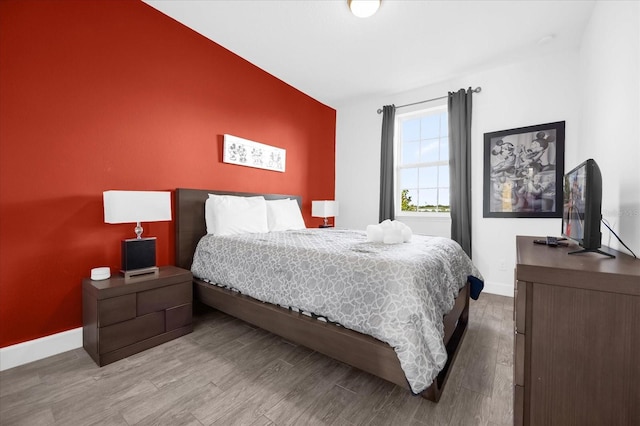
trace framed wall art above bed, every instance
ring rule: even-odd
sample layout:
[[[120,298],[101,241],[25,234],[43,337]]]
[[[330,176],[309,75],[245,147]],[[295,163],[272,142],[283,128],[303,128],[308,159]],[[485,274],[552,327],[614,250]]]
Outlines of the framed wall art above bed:
[[[562,180],[564,169],[565,121],[556,122],[493,132],[484,134],[484,178],[483,217],[512,218],[560,218],[562,214]]]
[[[223,162],[231,164],[264,169],[285,173],[286,159],[286,150],[284,149],[264,144],[227,134],[224,134],[223,145]]]

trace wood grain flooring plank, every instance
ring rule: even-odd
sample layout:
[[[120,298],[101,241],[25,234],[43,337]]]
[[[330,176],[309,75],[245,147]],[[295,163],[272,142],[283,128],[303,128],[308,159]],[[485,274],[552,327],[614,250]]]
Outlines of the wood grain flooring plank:
[[[194,331],[188,335],[188,338],[199,344],[214,344],[221,345],[231,340],[238,340],[242,335],[252,333],[255,335],[255,329],[248,324],[234,318],[232,321],[223,321],[219,324],[215,323],[205,327],[194,329]],[[269,334],[261,334],[261,336],[265,337]]]
[[[178,382],[192,375],[199,375],[203,377],[207,377],[211,382],[216,383],[235,371],[236,367],[232,362],[222,356],[218,355],[216,351],[219,348],[209,345],[199,346],[197,352],[190,354],[181,354],[180,359],[176,359],[177,363],[165,363],[166,368],[148,375],[150,381],[159,389],[172,383]]]
[[[235,386],[240,381],[250,381],[259,375],[264,367],[279,358],[283,344],[277,337],[273,336],[266,339],[270,342],[269,346],[256,349],[252,347],[237,353],[237,357],[225,356],[224,359],[234,367],[227,373],[217,378],[214,382],[216,385],[225,391]]]
[[[353,403],[344,409],[335,424],[338,425],[343,423],[355,425],[365,425],[370,423],[376,416],[378,412],[383,406],[389,395],[398,387],[386,381],[355,369],[353,369],[345,379],[338,382],[338,385],[350,390],[356,394],[356,398]],[[410,397],[410,393],[405,393],[406,396]]]
[[[265,416],[278,425],[297,424],[291,422],[313,404],[318,397],[333,388],[337,382],[347,375],[352,368],[340,362],[314,352],[309,358],[307,362],[296,365],[292,371],[298,374],[299,379],[293,382],[290,386],[283,388],[284,396],[281,400],[265,413]]]
[[[334,385],[334,386],[319,394],[313,398],[313,402],[303,411],[297,416],[292,416],[291,421],[283,423],[285,425],[307,425],[311,426],[318,425],[332,425],[339,417],[342,411],[356,398],[356,394],[341,387]],[[314,389],[319,390],[319,388]]]
[[[180,400],[185,400],[207,389],[210,382],[209,378],[198,373],[194,373],[166,386],[158,390],[150,397],[136,403],[121,411],[126,421],[131,424],[135,424],[144,420],[147,421],[153,420],[169,409]]]
[[[89,424],[98,422],[106,416],[115,416],[128,407],[135,407],[138,402],[147,400],[157,394],[157,388],[147,380],[138,381],[129,379],[129,380],[112,379],[108,382],[103,382],[80,394],[67,395],[65,399],[52,404],[52,410],[57,423],[62,425],[75,423],[80,424]]]
[[[158,426],[162,425],[171,426],[204,426],[192,414],[184,410],[170,408],[158,416],[155,416],[151,419],[136,423],[136,426]]]
[[[287,380],[295,380],[297,375],[291,375],[287,373],[294,367],[281,359],[276,359],[262,369],[258,375],[252,380],[248,380],[251,384],[250,390],[245,394],[245,398],[239,401],[220,414],[212,424],[219,425],[247,425],[252,423],[262,416],[272,407],[285,397],[284,391],[290,384]]]
[[[497,355],[497,347],[492,347],[479,344],[477,340],[472,349],[472,357],[467,363],[463,380],[460,387],[490,396],[492,395],[496,367]]]
[[[421,401],[414,413],[411,423],[418,425],[441,426],[449,425],[453,415],[453,411],[456,405],[459,388],[457,388],[450,392],[446,391],[442,393],[441,398],[437,404],[430,401],[424,400]],[[447,383],[447,388],[444,390],[448,390],[449,383]]]
[[[270,420],[264,416],[259,417],[261,418],[255,419],[257,420],[250,425],[251,426],[278,426]]]
[[[12,417],[20,413],[27,414],[32,410],[37,411],[49,409],[56,403],[67,398],[69,396],[80,395],[89,391],[95,387],[95,381],[90,377],[85,377],[80,379],[74,375],[73,381],[65,381],[64,386],[50,383],[26,389],[13,393],[1,398],[0,404],[2,416]]]
[[[114,414],[103,413],[102,418],[94,422],[86,423],[81,423],[84,426],[130,426],[124,419],[121,413],[117,412],[112,413]],[[74,425],[79,425],[80,423],[70,423]],[[56,425],[61,425],[61,423],[57,422]]]
[[[423,399],[421,396],[411,396],[407,397],[406,391],[399,387],[395,386],[389,394],[376,414],[369,424],[375,426],[390,425],[394,424],[403,425],[410,423]]]
[[[192,413],[199,421],[205,425],[209,425],[216,421],[222,415],[228,410],[243,403],[255,389],[255,386],[248,380],[238,376],[237,382],[232,386],[222,391],[218,397],[207,404],[203,404],[193,408]]]
[[[13,393],[19,392],[39,385],[42,383],[40,376],[37,372],[27,372],[23,374],[18,374],[11,376],[3,377],[0,383],[0,397],[5,397]]]
[[[299,371],[293,371],[296,367],[280,359],[276,359],[265,365],[252,377],[239,376],[231,387],[227,388],[220,397],[210,407],[200,408],[195,412],[196,417],[204,424],[217,424],[234,423],[241,419],[243,424],[251,423],[261,416],[270,408],[279,402],[293,385],[304,378]],[[317,368],[318,364],[317,360],[309,359],[307,364],[311,368]],[[301,368],[304,368],[305,363],[300,363]]]
[[[30,411],[16,415],[14,414],[4,415],[0,416],[0,424],[4,426],[31,426],[36,425],[41,426],[56,425],[52,411],[47,408],[43,409]]]
[[[476,331],[475,338],[472,345],[476,346],[483,345],[488,347],[497,348],[500,336],[503,333],[502,328],[502,320],[493,317],[488,311],[483,318],[481,325]]]
[[[514,341],[515,335],[513,331],[509,332],[503,333],[499,336],[497,352],[497,358],[496,362],[501,365],[508,366],[513,366],[513,355]]]
[[[453,411],[453,415],[449,424],[451,426],[484,426],[489,424],[491,397],[462,387],[456,396],[456,402]]]
[[[449,374],[444,392],[457,392],[463,382],[467,367],[469,363],[475,356],[473,351],[476,331],[468,331],[467,336],[463,341],[458,354]]]
[[[154,413],[156,415],[148,416],[136,424],[138,426],[147,426],[166,425],[171,426],[180,422],[192,425],[205,425],[197,418],[195,413],[203,407],[213,407],[223,394],[221,390],[212,383],[209,383],[201,388],[196,389],[183,395],[173,403],[165,406],[160,413]]]
[[[214,310],[194,310],[194,332],[101,368],[81,348],[0,373],[0,424],[57,425],[178,425],[241,424],[260,426],[276,426],[314,424],[346,426],[376,424],[424,426],[429,425],[498,425],[511,424],[512,402],[513,299],[482,293],[480,300],[471,302],[469,328],[439,403],[424,400],[397,386],[297,345]]]
[[[513,369],[509,366],[498,364],[496,368],[495,380],[493,388],[493,393],[491,397],[489,422],[495,425],[509,425],[513,424]]]
[[[164,348],[160,345],[142,353],[135,357],[129,357],[115,362],[102,367],[97,367],[94,363],[91,371],[91,377],[97,381],[103,380],[116,379],[128,381],[131,376],[135,376],[140,380],[146,379],[156,374],[161,364],[163,370],[170,369],[183,364],[183,361],[172,357],[168,357],[163,350]]]

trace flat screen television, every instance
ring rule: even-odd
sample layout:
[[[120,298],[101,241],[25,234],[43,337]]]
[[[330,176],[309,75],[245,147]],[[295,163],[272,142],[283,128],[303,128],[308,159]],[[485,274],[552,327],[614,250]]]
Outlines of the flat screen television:
[[[601,247],[601,230],[602,178],[600,170],[596,162],[592,159],[588,159],[564,175],[563,184],[563,199],[562,232],[563,237],[576,241],[583,249],[569,253],[597,252],[612,257],[614,256],[598,249]]]

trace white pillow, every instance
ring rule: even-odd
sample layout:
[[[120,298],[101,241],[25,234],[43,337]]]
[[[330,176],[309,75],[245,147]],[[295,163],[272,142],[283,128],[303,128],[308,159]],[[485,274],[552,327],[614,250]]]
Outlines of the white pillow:
[[[268,232],[267,216],[267,211],[265,199],[261,196],[249,197],[209,194],[209,197],[205,203],[205,220],[208,234],[212,234],[220,236],[247,233],[264,233]]]
[[[278,200],[267,200],[267,209],[268,227],[270,232],[305,229],[306,227],[297,201],[293,199],[280,199]]]

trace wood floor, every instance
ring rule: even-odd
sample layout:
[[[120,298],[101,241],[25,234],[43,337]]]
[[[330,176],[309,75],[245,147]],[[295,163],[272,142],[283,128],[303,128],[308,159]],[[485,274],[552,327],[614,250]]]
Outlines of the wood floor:
[[[480,300],[471,302],[470,326],[440,402],[436,404],[411,395],[408,391],[298,346],[215,311],[197,314],[193,333],[99,369],[82,348],[5,371],[0,373],[0,425],[236,425],[501,425],[512,424],[512,401],[513,299],[482,293]]]

